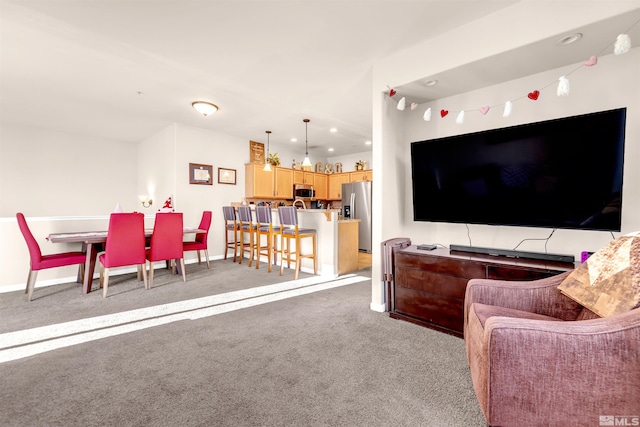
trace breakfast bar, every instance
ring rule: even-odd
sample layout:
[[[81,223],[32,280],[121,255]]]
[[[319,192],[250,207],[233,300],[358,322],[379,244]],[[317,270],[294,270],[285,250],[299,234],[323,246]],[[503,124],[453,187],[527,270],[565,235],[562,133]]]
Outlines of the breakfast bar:
[[[357,246],[358,240],[357,220],[339,218],[340,209],[299,209],[297,213],[300,226],[304,228],[311,228],[317,230],[317,253],[318,275],[334,277],[357,269],[358,250]],[[313,261],[309,259],[302,259],[301,270],[313,272]],[[302,241],[302,252],[311,252],[311,241]],[[277,209],[271,213],[276,223],[278,218]],[[351,260],[356,259],[355,266]]]

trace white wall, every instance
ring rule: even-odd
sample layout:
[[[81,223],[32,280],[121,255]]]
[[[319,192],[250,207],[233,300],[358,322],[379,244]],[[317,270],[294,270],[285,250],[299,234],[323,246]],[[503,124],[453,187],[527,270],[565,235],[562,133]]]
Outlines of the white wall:
[[[135,191],[137,152],[134,144],[65,133],[3,124],[0,134],[0,149],[2,153],[0,160],[0,217],[14,217],[16,212],[22,212],[27,216],[90,215],[107,215],[119,201],[124,208],[133,209],[137,199]]]
[[[334,156],[327,159],[328,162],[334,164],[338,162],[342,163],[343,172],[350,172],[355,170],[355,162],[362,161],[366,162],[366,169],[374,169],[373,162],[373,151],[369,151],[339,156]]]
[[[176,140],[175,165],[176,169],[175,204],[176,211],[183,212],[185,225],[198,226],[203,210],[212,210],[212,221],[209,237],[209,255],[213,257],[224,253],[224,240],[222,214],[222,206],[228,206],[232,202],[240,202],[244,196],[245,184],[244,164],[249,162],[249,141],[242,138],[182,125],[176,125]],[[189,184],[189,163],[209,164],[213,166],[213,185]],[[236,169],[236,185],[218,183],[218,168]],[[185,253],[185,261],[196,257],[195,253]]]
[[[414,243],[469,244],[465,225],[413,222],[412,213],[410,158],[410,143],[416,141],[621,107],[627,107],[627,125],[623,209],[623,232],[640,229],[640,193],[639,188],[640,152],[640,114],[638,110],[640,63],[638,48],[625,55],[601,57],[597,66],[580,70],[570,75],[571,93],[566,99],[555,96],[555,80],[578,64],[425,104],[413,111],[397,111],[395,101],[386,96],[389,87],[398,86],[530,43],[637,8],[637,3],[594,1],[585,9],[580,2],[545,2],[523,1],[489,16],[384,59],[373,68],[373,98],[374,136],[373,157],[376,164],[376,181],[379,185],[374,186],[374,212],[380,212],[384,222],[374,220],[372,309],[384,308],[383,285],[379,279],[381,272],[379,242],[394,237],[410,237]],[[512,248],[523,238],[547,237],[550,230],[519,227],[505,227],[470,225],[474,246]],[[547,246],[548,252],[578,254],[583,250],[595,250],[612,238],[607,232],[557,231]],[[455,125],[455,114],[441,120],[437,113],[442,107],[453,111],[477,109],[484,105],[496,105],[550,84],[538,101],[520,102],[514,105],[514,112],[508,122],[503,119],[500,111],[493,111],[486,116],[468,113],[463,125]],[[431,122],[424,122],[421,116],[429,105],[434,113]],[[531,243],[519,249],[543,251],[540,244]],[[474,49],[468,49],[469,40],[474,40]],[[604,46],[616,40],[603,40]],[[514,17],[527,16],[524,20]]]

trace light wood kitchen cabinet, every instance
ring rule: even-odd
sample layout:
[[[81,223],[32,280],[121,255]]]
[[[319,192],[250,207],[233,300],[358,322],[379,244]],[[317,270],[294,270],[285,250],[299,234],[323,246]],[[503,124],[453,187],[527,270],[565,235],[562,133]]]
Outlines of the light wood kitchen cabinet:
[[[370,168],[369,170],[364,170],[352,172],[349,173],[349,182],[364,181],[372,181],[373,176],[373,172]]]
[[[349,173],[340,173],[336,174],[329,175],[328,190],[328,200],[342,200],[342,184],[350,182],[349,179]]]
[[[274,182],[273,171],[267,172],[263,171],[264,165],[262,164],[245,164],[245,198],[274,198]]]
[[[276,167],[272,167],[272,171],[264,172],[264,164],[245,164],[245,198],[285,199],[289,199],[293,198],[293,174],[291,169]]]
[[[278,199],[293,199],[293,170],[288,168],[274,167],[274,186],[275,190],[274,197]]]
[[[316,173],[308,171],[297,170],[293,170],[293,183],[296,184],[301,184],[314,185],[314,177]]]
[[[320,173],[314,173],[314,180],[313,185],[315,193],[315,198],[321,200],[326,200],[328,196],[328,176],[324,174]]]

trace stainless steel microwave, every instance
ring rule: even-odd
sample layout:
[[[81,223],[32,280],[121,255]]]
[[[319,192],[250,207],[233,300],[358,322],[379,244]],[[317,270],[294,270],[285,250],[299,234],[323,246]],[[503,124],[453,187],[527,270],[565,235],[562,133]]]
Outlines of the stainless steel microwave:
[[[294,184],[293,195],[294,193],[294,199],[310,200],[314,197],[314,193],[313,186],[306,184]]]

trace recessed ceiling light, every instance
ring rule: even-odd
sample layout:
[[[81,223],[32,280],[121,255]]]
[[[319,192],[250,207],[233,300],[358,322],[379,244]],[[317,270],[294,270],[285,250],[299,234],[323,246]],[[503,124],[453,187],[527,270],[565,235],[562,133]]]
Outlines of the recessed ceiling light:
[[[329,152],[333,152],[334,150],[334,148],[329,148],[328,150]]]
[[[370,145],[373,143],[371,141],[367,140],[365,143],[365,145]]]
[[[331,128],[330,131],[331,133],[335,133],[337,132],[337,128]]]
[[[568,35],[559,39],[556,43],[557,46],[563,46],[571,44],[581,39],[583,35],[581,34],[583,33],[573,33],[575,34]]]
[[[424,81],[422,84],[427,87],[435,86],[438,82],[438,80],[426,80],[428,81]]]
[[[291,142],[297,142],[297,138],[291,138]]]

